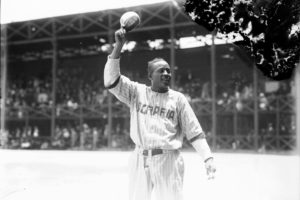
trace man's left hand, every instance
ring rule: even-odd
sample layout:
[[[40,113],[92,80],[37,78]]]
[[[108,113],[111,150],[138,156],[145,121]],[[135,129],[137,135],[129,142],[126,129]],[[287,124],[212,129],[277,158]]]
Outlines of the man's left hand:
[[[209,180],[212,179],[216,178],[215,177],[216,168],[214,163],[214,159],[213,158],[209,158],[209,159],[205,161],[205,166],[207,175]]]

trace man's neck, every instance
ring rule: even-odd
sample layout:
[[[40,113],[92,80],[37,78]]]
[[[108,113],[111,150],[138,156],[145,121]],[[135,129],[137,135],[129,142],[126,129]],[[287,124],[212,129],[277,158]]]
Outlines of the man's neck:
[[[165,93],[168,92],[169,88],[155,88],[152,86],[151,85],[151,90],[155,92],[161,93]]]

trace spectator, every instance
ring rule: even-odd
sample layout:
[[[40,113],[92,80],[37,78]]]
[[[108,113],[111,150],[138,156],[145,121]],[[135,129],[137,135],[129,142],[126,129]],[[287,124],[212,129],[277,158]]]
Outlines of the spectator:
[[[8,132],[8,130],[1,130],[0,133],[0,146],[5,149],[6,148],[8,147],[8,135],[9,137]]]
[[[266,111],[268,107],[268,100],[264,93],[261,92],[259,95],[259,108],[264,111]]]
[[[53,138],[52,139],[51,146],[54,148],[61,149],[63,146],[62,135],[62,131],[60,127],[58,125],[55,129],[55,134]]]
[[[93,141],[93,145],[92,146],[94,151],[97,147],[99,135],[98,129],[95,127],[92,128]]]
[[[211,100],[211,86],[210,82],[205,82],[202,87],[201,99],[202,98],[204,100]]]
[[[33,136],[34,138],[38,138],[39,136],[39,128],[36,126],[35,125],[33,132]]]
[[[250,85],[244,85],[246,86],[242,89],[242,93],[241,98],[244,100],[252,99],[253,97],[253,88],[252,84],[248,84]]]
[[[40,107],[42,108],[47,105],[49,100],[48,98],[48,94],[47,94],[45,89],[41,89],[40,93],[38,93],[37,98],[37,102],[39,106]]]
[[[62,148],[63,148],[65,149],[70,147],[70,134],[68,129],[67,128],[63,128],[62,131]]]
[[[75,128],[76,127],[71,127],[70,129],[71,135],[71,145],[70,143],[71,148],[74,148],[77,144],[78,146],[78,137],[79,139],[78,134]]]

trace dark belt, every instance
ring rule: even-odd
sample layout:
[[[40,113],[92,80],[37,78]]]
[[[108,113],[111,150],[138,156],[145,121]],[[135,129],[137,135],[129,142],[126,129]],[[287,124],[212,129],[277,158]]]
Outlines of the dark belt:
[[[161,149],[151,149],[149,150],[143,150],[142,153],[143,156],[153,156],[161,154],[163,154],[163,150]]]

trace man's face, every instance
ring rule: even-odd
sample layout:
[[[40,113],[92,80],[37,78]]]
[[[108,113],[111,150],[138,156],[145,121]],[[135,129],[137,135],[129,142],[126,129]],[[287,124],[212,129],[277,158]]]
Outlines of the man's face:
[[[169,64],[165,61],[160,61],[153,63],[154,70],[150,78],[152,81],[152,90],[156,91],[157,92],[164,92],[168,91],[171,81],[171,73]]]

